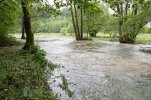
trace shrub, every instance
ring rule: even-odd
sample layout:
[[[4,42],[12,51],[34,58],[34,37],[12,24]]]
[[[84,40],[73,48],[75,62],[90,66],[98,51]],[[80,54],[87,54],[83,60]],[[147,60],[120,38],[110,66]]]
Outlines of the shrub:
[[[20,45],[22,43],[17,41],[15,41],[17,40],[13,37],[9,35],[5,34],[0,34],[0,47],[12,46],[16,45]]]

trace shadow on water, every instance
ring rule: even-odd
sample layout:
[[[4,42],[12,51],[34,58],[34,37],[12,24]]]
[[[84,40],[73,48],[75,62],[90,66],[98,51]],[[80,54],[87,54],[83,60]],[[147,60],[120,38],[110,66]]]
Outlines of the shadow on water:
[[[50,78],[49,82],[54,92],[61,94],[61,100],[151,100],[151,55],[146,54],[139,51],[140,45],[136,45],[122,44],[115,42],[102,41],[96,40],[98,41],[92,41],[76,42],[71,38],[67,38],[45,37],[47,38],[45,42],[39,41],[39,46],[47,52],[47,58],[51,61],[57,64],[64,66],[64,68],[56,69],[53,74]],[[65,90],[70,90],[70,92],[75,94],[70,98],[68,93],[69,93],[60,88],[60,84],[63,83],[69,87],[63,86],[63,88],[68,88]],[[44,40],[43,37],[38,37],[37,40]]]

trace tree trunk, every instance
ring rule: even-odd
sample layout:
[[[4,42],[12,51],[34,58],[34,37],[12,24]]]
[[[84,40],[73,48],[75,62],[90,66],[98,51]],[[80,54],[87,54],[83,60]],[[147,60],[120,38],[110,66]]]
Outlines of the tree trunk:
[[[78,40],[77,29],[76,28],[74,16],[72,4],[71,5],[71,12],[72,22],[75,34],[76,38],[76,40]]]
[[[79,27],[78,19],[77,15],[77,11],[75,3],[74,4],[75,17],[75,20],[77,33],[78,39],[76,40],[81,40]]]
[[[127,18],[128,11],[129,1],[127,0],[125,0],[126,3],[125,8],[125,17],[124,19],[126,22]]]
[[[26,38],[25,35],[25,31],[24,20],[24,16],[22,19],[22,34],[21,39],[25,39]]]
[[[134,10],[134,15],[137,15],[138,6],[137,4]]]
[[[119,19],[119,36],[123,35],[122,34],[122,24],[123,23],[122,19],[123,21],[122,16],[122,6],[121,8],[118,4],[117,7],[117,11],[120,16]]]
[[[81,5],[81,36],[80,34],[82,40],[83,38],[83,7]]]
[[[24,49],[29,49],[34,46],[34,35],[31,29],[31,20],[29,11],[27,7],[27,5],[26,5],[24,0],[22,0],[21,5],[22,3],[22,8],[24,19],[24,24],[26,35],[26,42],[23,48]]]
[[[123,22],[121,17],[119,17],[119,36],[123,35],[122,34],[122,26]]]

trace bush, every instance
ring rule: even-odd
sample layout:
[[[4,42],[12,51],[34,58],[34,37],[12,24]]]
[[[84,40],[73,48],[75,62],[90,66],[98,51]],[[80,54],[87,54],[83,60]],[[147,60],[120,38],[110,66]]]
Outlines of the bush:
[[[60,33],[63,33],[61,34],[66,35],[68,32],[67,28],[61,28]]]
[[[9,35],[5,34],[0,34],[0,47],[12,46],[16,45],[20,45],[21,43],[17,41],[16,40],[15,38]]]

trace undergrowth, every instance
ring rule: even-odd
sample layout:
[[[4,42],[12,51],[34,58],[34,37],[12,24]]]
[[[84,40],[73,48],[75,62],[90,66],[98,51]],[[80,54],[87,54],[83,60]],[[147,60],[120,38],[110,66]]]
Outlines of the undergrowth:
[[[0,100],[57,100],[59,99],[57,94],[54,94],[51,90],[47,82],[48,78],[48,72],[52,70],[57,66],[47,61],[45,57],[45,52],[41,50],[37,47],[35,47],[29,51],[24,51],[20,50],[20,47],[10,47],[8,48],[0,48]],[[46,71],[46,66],[49,67],[48,69],[50,68],[51,69]]]

